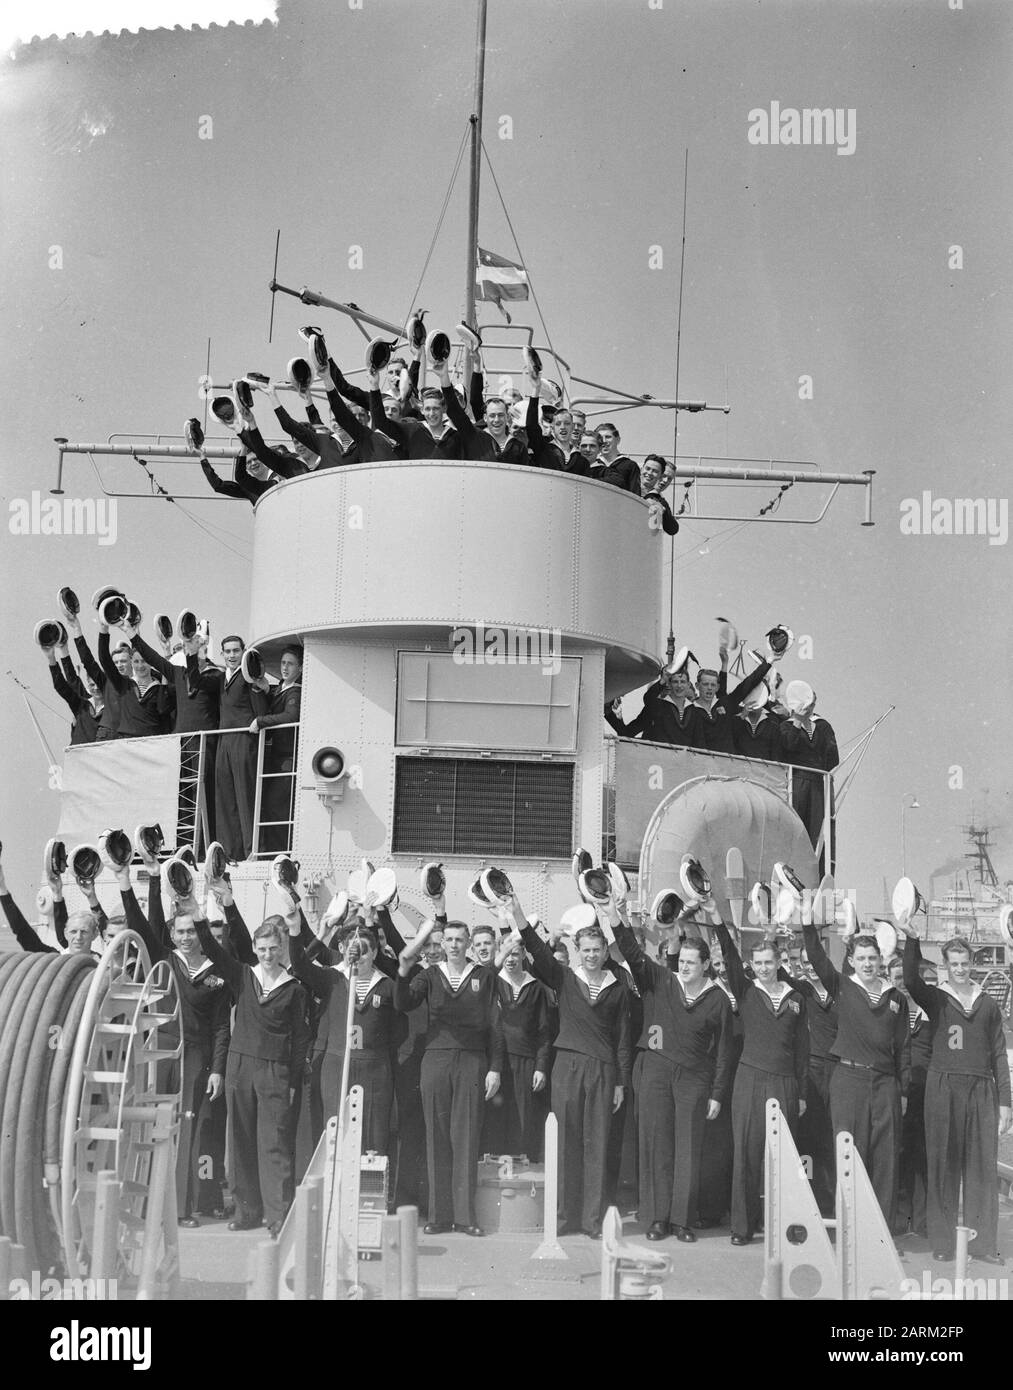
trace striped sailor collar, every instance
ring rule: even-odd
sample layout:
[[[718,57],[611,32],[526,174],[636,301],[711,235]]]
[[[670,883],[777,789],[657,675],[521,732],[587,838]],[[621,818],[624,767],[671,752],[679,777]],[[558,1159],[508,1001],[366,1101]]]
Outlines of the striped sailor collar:
[[[527,984],[531,983],[535,983],[535,978],[526,970],[524,970],[519,981],[516,981],[509,975],[504,967],[500,969],[499,975],[511,988],[516,997]]]
[[[938,989],[948,995],[956,1001],[967,1014],[971,1013],[978,1001],[985,993],[977,982],[971,981],[971,989],[970,1002],[966,1003],[949,982],[947,981],[937,985]]]
[[[452,989],[460,988],[463,983],[474,970],[478,968],[474,962],[467,961],[464,969],[460,975],[455,986],[452,981],[449,966],[446,961],[438,962],[437,967],[443,974]]]
[[[212,963],[209,959],[202,957],[199,965],[195,968],[191,968],[189,962],[184,954],[178,949],[174,949],[173,954],[179,959],[186,969],[191,980],[195,980],[203,973],[211,968]]]
[[[365,998],[379,982],[386,978],[383,973],[374,967],[372,974],[369,979],[364,992],[363,997]],[[355,984],[357,992],[360,982],[357,976]]]
[[[596,988],[599,996],[607,988],[617,982],[616,976],[611,972],[607,970],[603,971],[602,978],[599,985],[593,986],[586,973],[583,966],[578,965],[573,972],[590,991],[592,987]]]
[[[781,1005],[793,991],[793,987],[786,982],[782,981],[775,981],[780,987],[780,993],[775,996],[773,993],[765,988],[758,979],[754,979],[752,983],[760,992],[768,998],[773,1007],[777,1010]]]
[[[714,979],[708,979],[705,975],[701,988],[695,995],[691,996],[688,994],[684,983],[678,972],[675,972],[675,978],[678,982],[684,1000],[688,1005],[692,1005],[696,1003],[709,991],[720,987]]]
[[[268,985],[263,967],[259,963],[251,968],[261,988],[263,997],[267,997],[287,982],[293,978],[285,967],[282,967],[282,975],[272,983]]]
[[[860,989],[861,989],[872,1005],[880,1005],[891,993],[896,997],[901,997],[899,992],[891,985],[881,979],[875,981],[879,986],[879,992],[875,994],[862,982],[856,974],[843,977],[849,980]]]

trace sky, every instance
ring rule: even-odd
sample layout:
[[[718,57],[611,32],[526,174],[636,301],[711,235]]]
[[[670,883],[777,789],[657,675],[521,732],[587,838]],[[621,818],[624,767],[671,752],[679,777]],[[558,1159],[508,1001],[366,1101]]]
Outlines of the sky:
[[[1007,595],[1011,547],[998,522],[1008,501],[1011,177],[1005,139],[1011,102],[1013,11],[1001,0],[804,3],[703,0],[490,0],[484,135],[521,252],[484,174],[480,244],[527,265],[552,342],[581,377],[663,397],[674,395],[684,156],[689,162],[678,394],[732,410],[679,416],[679,454],[807,461],[830,471],[876,470],[873,528],[863,528],[859,490],[843,489],[819,526],[685,520],[675,546],[676,639],[713,661],[719,613],[755,643],[775,621],[810,639],[812,660],[790,659],[783,674],[809,680],[844,747],[891,707],[840,810],[838,880],[874,911],[900,872],[900,806],[907,795],[907,869],[921,885],[964,853],[960,829],[973,815],[994,825],[999,878],[1013,878]],[[0,838],[11,883],[28,900],[58,805],[22,687],[57,758],[69,727],[31,633],[65,582],[86,598],[101,582],[121,583],[149,616],[192,606],[210,615],[214,631],[247,630],[252,518],[246,504],[118,500],[116,537],[12,534],[10,519],[55,484],[55,436],[97,441],[117,433],[178,434],[187,415],[203,413],[198,386],[209,344],[216,383],[251,369],[282,371],[307,310],[279,295],[272,344],[267,342],[274,235],[281,230],[278,276],[401,322],[413,300],[471,107],[475,5],[465,0],[281,0],[277,7],[223,3],[211,17],[248,16],[259,23],[17,42],[8,24],[0,66],[2,229],[3,506]],[[462,315],[465,189],[461,176],[416,301],[448,328]],[[833,107],[850,123],[855,149],[750,143],[750,112]],[[928,494],[942,509],[959,497],[993,507],[994,535],[905,534],[905,502]],[[614,416],[629,450],[672,452],[673,414],[639,410]],[[123,18],[79,0],[69,21],[42,4],[31,9],[40,34],[119,28]],[[359,366],[363,340],[347,319],[315,309],[335,357]],[[204,493],[195,465],[154,464],[159,483],[180,493]],[[706,495],[736,516],[756,514],[776,488]],[[785,497],[779,517],[815,516],[827,491],[797,487]],[[101,496],[86,457],[67,461],[67,496]],[[146,491],[145,473],[132,462],[102,465],[108,487]],[[190,26],[196,6],[145,5],[146,23],[164,8]],[[515,305],[517,322],[536,322],[532,303]],[[482,324],[501,322],[493,306],[480,307]],[[351,246],[362,247],[362,269],[349,269]]]

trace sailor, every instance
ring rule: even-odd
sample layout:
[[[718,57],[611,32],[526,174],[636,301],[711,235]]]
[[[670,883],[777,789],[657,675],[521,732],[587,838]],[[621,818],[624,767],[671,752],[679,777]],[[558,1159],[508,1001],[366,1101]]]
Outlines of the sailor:
[[[640,1180],[640,1215],[650,1240],[661,1240],[672,1234],[687,1244],[697,1240],[691,1228],[699,1222],[698,1199],[706,1124],[715,1121],[728,1100],[733,1055],[731,1007],[722,989],[705,974],[710,958],[709,945],[697,936],[681,943],[677,973],[650,959],[617,911],[612,923],[617,945],[631,970],[643,1002],[643,1026],[637,1044],[642,1059],[637,1094]]]
[[[830,1106],[835,1136],[845,1131],[852,1135],[889,1228],[895,1224],[902,1118],[910,1071],[908,1004],[906,998],[881,978],[882,953],[874,935],[855,935],[850,956],[854,974],[839,972],[830,962],[812,920],[811,902],[802,902],[803,945],[817,978],[838,1005],[838,1031],[830,1054],[837,1059],[830,1081]]]
[[[100,920],[91,910],[69,915],[62,891],[62,877],[54,860],[54,853],[62,858],[63,846],[61,842],[49,841],[44,857],[44,873],[48,886],[39,892],[38,903],[44,917],[38,926],[50,929],[58,942],[57,946],[47,945],[30,925],[11,895],[0,862],[0,903],[11,931],[22,950],[33,953],[48,953],[89,954],[96,941],[100,941]]]
[[[550,433],[546,436],[541,427],[539,419],[541,404],[541,374],[532,377],[532,384],[527,407],[525,426],[531,466],[581,475],[587,477],[591,471],[589,462],[573,443],[573,420],[569,410],[563,408],[555,409],[549,425]]]
[[[54,690],[65,702],[72,712],[71,746],[94,742],[97,737],[104,705],[102,690],[85,670],[83,677],[78,675],[70,659],[67,645],[57,647],[48,647],[44,649]]]
[[[685,667],[673,671],[665,669],[659,681],[645,691],[643,708],[633,721],[626,725],[613,710],[606,709],[606,719],[617,732],[628,738],[640,736],[647,741],[699,749],[707,748],[708,717],[695,703],[696,689]]]
[[[888,962],[887,975],[892,986],[904,995],[908,1004],[910,1035],[910,1078],[907,1102],[902,1124],[897,1216],[894,1234],[902,1236],[909,1232],[924,1238],[927,1234],[927,1168],[924,1105],[926,1078],[932,1054],[932,1023],[925,1011],[914,1001],[904,983],[902,957],[896,955]]]
[[[109,629],[105,622],[100,621],[98,647],[99,662],[109,685],[118,693],[120,705],[119,737],[144,737],[163,734],[171,723],[173,703],[173,690],[162,682],[142,655],[129,645],[136,629],[124,623],[123,630],[127,640],[122,644],[127,653],[131,669],[131,675],[124,675],[111,657]]]
[[[294,823],[294,770],[298,728],[280,726],[298,725],[300,716],[303,649],[297,645],[289,645],[282,649],[280,661],[281,684],[272,691],[265,676],[251,683],[269,699],[268,713],[254,715],[249,727],[251,734],[263,729],[272,730],[265,739],[263,762],[264,775],[260,817],[262,828],[259,848],[265,851],[290,849]]]
[[[167,959],[179,996],[183,1044],[181,1059],[173,1062],[162,1088],[168,1092],[181,1091],[182,1103],[176,1161],[176,1200],[179,1225],[197,1228],[201,1183],[201,1141],[213,1103],[224,1109],[224,1081],[230,1034],[231,993],[224,980],[201,950],[193,917],[179,909],[169,925],[170,946],[150,922],[153,897],[158,899],[157,913],[161,915],[160,881],[157,860],[147,862],[149,915],[144,914],[132,889],[129,865],[133,847],[126,840],[126,855],[112,865],[124,907],[126,926],[138,934],[147,947],[152,963]],[[166,1042],[171,1046],[178,1035],[166,1030]]]
[[[192,897],[181,900],[176,910],[194,919],[201,951],[231,988],[236,1001],[235,1022],[226,1070],[229,1140],[237,1213],[229,1228],[238,1231],[251,1229],[265,1222],[272,1237],[277,1235],[293,1197],[292,1106],[302,1078],[308,1043],[307,1002],[303,988],[281,963],[285,926],[283,918],[271,915],[254,931],[253,940],[258,963],[255,967],[238,962],[216,939]]]
[[[269,702],[265,694],[245,681],[240,670],[245,644],[240,636],[233,634],[223,638],[221,649],[226,670],[218,678],[221,682],[220,709],[220,728],[231,732],[219,736],[215,770],[216,832],[229,860],[240,861],[250,857],[253,846],[253,820],[257,751],[257,738],[251,731],[251,723],[256,716],[267,714]]]
[[[559,1173],[558,1235],[582,1232],[598,1239],[605,1211],[609,1137],[614,1117],[622,1105],[626,1090],[632,1088],[632,1047],[627,990],[605,966],[608,949],[604,934],[597,924],[579,928],[574,938],[579,964],[570,970],[557,960],[551,948],[526,921],[515,895],[509,909],[516,929],[512,939],[521,941],[530,958],[534,975],[555,992],[559,1017],[551,1082],[551,1106],[559,1125]]]
[[[95,734],[96,742],[119,737],[120,715],[120,702],[118,693],[108,681],[104,671],[93,655],[83,634],[77,614],[64,610],[63,621],[73,636],[79,659],[86,676],[101,693],[103,703]],[[112,653],[112,659],[119,673],[126,678],[130,676],[131,664],[129,648],[124,644]]]
[[[325,378],[327,397],[333,418],[354,443],[357,462],[387,461],[405,457],[405,450],[390,437],[369,426],[373,397],[376,393],[377,414],[383,414],[385,408],[379,390],[379,372],[390,347],[380,339],[374,339],[368,345],[366,358],[368,393],[367,399],[371,404],[370,413],[364,415],[360,404],[346,405],[338,388],[338,380],[345,381],[335,364],[328,358],[330,379]],[[400,408],[390,401],[391,418],[400,418]]]
[[[495,962],[497,951],[497,934],[494,928],[486,924],[482,924],[471,930],[469,956],[477,965],[490,966]]]
[[[338,1113],[344,1057],[349,1052],[349,1085],[363,1088],[362,1149],[385,1155],[390,1152],[390,1125],[394,1094],[392,1055],[400,1039],[399,1020],[394,1008],[394,981],[381,968],[376,931],[358,919],[345,938],[344,961],[324,967],[308,960],[297,913],[287,917],[292,974],[323,1003],[313,1050],[319,1062],[311,1067],[311,1111],[314,1146],[328,1119]],[[355,991],[349,1027],[349,989]]]
[[[261,496],[280,480],[274,470],[262,461],[263,456],[251,458],[245,444],[235,461],[232,481],[221,479],[212,467],[204,449],[205,437],[200,421],[192,416],[184,425],[184,437],[189,448],[199,455],[199,462],[207,482],[217,494],[237,500],[247,500],[254,506]],[[226,396],[217,400],[223,402],[227,425],[231,432],[239,435],[238,421],[234,404]],[[267,453],[266,444],[262,452]]]
[[[830,1108],[830,1080],[836,1060],[831,1052],[838,1032],[837,1001],[821,983],[804,949],[800,954],[797,970],[791,975],[779,969],[779,978],[787,980],[806,1000],[810,1043],[805,1113],[800,1118],[798,1136],[799,1153],[809,1156],[812,1166],[811,1186],[821,1214],[828,1218],[834,1215],[836,1198],[836,1164],[834,1132]]]
[[[769,708],[770,688],[764,679],[742,699],[739,711],[731,716],[731,736],[732,748],[737,755],[770,761],[777,760],[780,751],[779,728],[781,722]]]
[[[469,419],[451,382],[447,363],[443,362],[437,369],[447,415],[460,440],[462,457],[471,460],[528,464],[529,460],[526,445],[509,434],[506,405],[501,399],[494,398],[484,404],[484,423],[480,426]]]
[[[973,1257],[989,1264],[1004,1264],[998,1252],[998,1193],[996,1179],[999,1135],[1009,1132],[1011,1121],[1011,1085],[1002,1016],[997,1003],[971,978],[972,947],[962,938],[953,938],[941,948],[949,979],[938,987],[926,984],[920,975],[921,949],[907,915],[897,918],[897,928],[907,936],[903,959],[904,979],[911,998],[925,1011],[933,1025],[932,1052],[926,1075],[924,1101],[927,1168],[927,1227],[935,1261],[953,1260],[958,1220],[976,1233],[967,1248]]]
[[[211,409],[213,414],[241,443],[246,461],[241,477],[238,465],[234,475],[235,486],[246,492],[252,503],[258,499],[255,484],[262,485],[261,493],[280,479],[298,477],[320,465],[320,446],[311,449],[301,440],[291,449],[283,446],[274,448],[268,446],[261,435],[253,413],[253,389],[259,389],[267,392],[276,408],[297,429],[305,429],[313,436],[310,426],[301,426],[285,413],[269,379],[253,372],[248,379],[239,379],[234,384],[232,397],[224,396],[213,398]],[[203,443],[203,432],[192,427],[199,422],[191,420],[187,426],[187,441],[199,450]],[[205,458],[201,464],[207,478],[212,471]],[[309,396],[307,410],[320,420]],[[223,490],[212,482],[215,491]],[[301,365],[309,371],[307,363]]]
[[[492,1110],[496,1118],[491,1151],[498,1154],[526,1155],[532,1162],[542,1161],[545,1117],[548,1109],[548,1081],[552,1056],[551,1036],[553,1000],[546,986],[528,972],[525,952],[520,944],[507,940],[499,974],[499,992],[506,1059],[500,1096],[502,1104]]]
[[[728,1000],[732,1015],[730,1072],[727,1090],[728,1103],[724,1104],[716,1119],[708,1122],[705,1127],[698,1201],[699,1216],[696,1224],[699,1229],[707,1229],[723,1225],[730,1211],[734,1154],[730,1098],[733,1093],[735,1076],[743,1045],[743,1033],[739,1006],[727,982],[727,972],[721,952],[712,945],[709,975],[722,990]],[[672,956],[666,954],[666,961],[671,962]]]
[[[731,1206],[731,1244],[738,1246],[748,1245],[761,1223],[761,1203],[766,1135],[766,1102],[775,1098],[793,1133],[806,1107],[805,1092],[808,1065],[809,1037],[805,1000],[795,988],[777,978],[778,954],[776,943],[765,939],[752,945],[751,958],[755,979],[747,979],[740,955],[728,930],[714,910],[710,914],[720,944],[729,985],[739,1005],[744,1042],[732,1093],[732,1119],[734,1154]]]
[[[394,997],[397,1009],[405,1014],[426,1004],[430,1021],[421,1065],[420,1088],[426,1127],[427,1159],[430,1194],[427,1234],[438,1234],[453,1230],[477,1237],[483,1234],[474,1215],[483,1106],[499,1092],[504,1061],[496,970],[466,960],[470,932],[465,923],[449,920],[443,930],[444,962],[412,975],[413,966],[435,924],[431,918],[422,925],[411,943],[401,951]]]
[[[808,831],[813,848],[818,847],[824,828],[824,777],[817,774],[831,772],[840,762],[834,730],[827,721],[814,713],[816,694],[805,681],[790,681],[784,694],[789,716],[778,724],[778,746],[776,759],[793,765],[792,786],[792,805]]]
[[[604,422],[595,429],[600,451],[598,462],[591,470],[591,478],[610,484],[637,496],[641,495],[640,471],[634,460],[619,453],[620,433],[612,422]]]

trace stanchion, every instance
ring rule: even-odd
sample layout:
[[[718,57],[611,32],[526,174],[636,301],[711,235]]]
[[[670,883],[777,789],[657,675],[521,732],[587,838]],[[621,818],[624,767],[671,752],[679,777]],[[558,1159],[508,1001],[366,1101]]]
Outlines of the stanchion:
[[[97,1174],[96,1187],[91,1272],[93,1278],[108,1282],[114,1278],[117,1272],[119,1229],[119,1213],[122,1187],[114,1170],[102,1170]]]
[[[401,1289],[402,1267],[402,1224],[398,1216],[384,1215],[382,1222],[382,1244],[383,1250],[382,1263],[383,1285],[383,1297],[385,1301],[399,1301],[402,1296]]]
[[[402,1206],[397,1209],[397,1218],[401,1226],[400,1257],[401,1278],[400,1283],[400,1299],[407,1301],[417,1301],[419,1296],[417,1252],[418,1236],[418,1209],[414,1206]]]
[[[260,1243],[253,1252],[253,1268],[248,1290],[248,1299],[260,1301],[277,1301],[279,1296],[279,1264],[280,1248],[275,1240]]]
[[[295,1241],[294,1296],[298,1301],[318,1300],[320,1296],[322,1253],[322,1205],[321,1200],[323,1181],[319,1175],[304,1178],[295,1194]]]

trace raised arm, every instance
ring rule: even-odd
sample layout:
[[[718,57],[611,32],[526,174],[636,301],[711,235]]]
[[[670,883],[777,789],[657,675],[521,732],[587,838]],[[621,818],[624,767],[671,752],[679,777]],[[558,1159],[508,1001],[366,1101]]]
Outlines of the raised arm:
[[[337,981],[337,971],[318,965],[308,959],[305,945],[302,939],[297,917],[293,917],[289,925],[289,948],[291,971],[318,999],[328,999]]]
[[[116,876],[124,909],[126,927],[139,935],[146,946],[153,963],[166,958],[169,953],[168,945],[160,940],[153,931],[138,902],[130,880],[129,868],[119,872]]]
[[[642,994],[654,988],[655,981],[670,974],[661,965],[650,960],[637,940],[636,935],[628,925],[621,920],[613,926],[616,944],[628,964],[638,989]]]
[[[132,638],[131,644],[149,665],[171,683],[174,682],[175,673],[178,668],[174,667],[170,661],[162,655],[158,653],[146,643],[139,633],[135,633]]]
[[[251,501],[255,500],[235,482],[221,479],[206,458],[200,457],[200,465],[206,480],[215,493],[236,500],[243,500]]]
[[[92,653],[89,646],[78,625],[75,635],[75,644],[79,657],[86,672],[100,689],[104,689],[106,682],[106,675]]]
[[[122,693],[129,689],[132,683],[132,678],[121,675],[111,659],[109,633],[108,628],[104,626],[100,630],[98,641],[98,659],[105,678],[117,692]]]
[[[236,959],[233,955],[217,942],[206,919],[200,915],[200,910],[194,898],[180,903],[181,910],[191,910],[203,954],[212,964],[216,971],[228,984],[237,997],[243,982],[243,972],[246,967]]]
[[[908,935],[905,941],[903,956],[903,973],[905,986],[913,1000],[927,1015],[934,1025],[940,1011],[939,992],[936,987],[928,985],[921,977],[920,968],[922,961],[919,940],[913,935]]]
[[[835,1001],[839,997],[842,975],[833,965],[824,948],[815,925],[811,921],[803,923],[803,939],[809,962],[821,983]]]
[[[736,1000],[741,1003],[749,984],[739,952],[726,925],[722,922],[715,922],[712,927],[718,938],[726,968],[729,987]]]
[[[554,991],[560,989],[566,976],[566,970],[562,963],[556,960],[550,948],[539,936],[535,929],[526,925],[520,934],[526,950],[531,958],[533,973]]]

